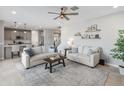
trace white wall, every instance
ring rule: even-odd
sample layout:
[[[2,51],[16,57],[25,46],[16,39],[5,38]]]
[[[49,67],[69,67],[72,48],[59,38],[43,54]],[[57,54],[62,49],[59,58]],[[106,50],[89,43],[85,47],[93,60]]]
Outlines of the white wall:
[[[48,48],[52,46],[53,46],[54,42],[54,40],[53,31],[48,29],[45,29],[44,32],[44,47],[45,45],[44,51],[48,52]]]
[[[120,29],[124,29],[124,12],[120,12],[120,13],[110,15],[101,17],[99,18],[94,19],[86,21],[87,22],[83,22],[83,20],[80,20],[80,22],[74,23],[72,23],[68,26],[63,26],[62,29],[62,39],[61,37],[62,41],[61,48],[63,47],[67,47],[67,43],[68,39],[72,37],[73,38],[75,39],[75,46],[83,45],[94,46],[99,46],[103,48],[103,51],[105,55],[104,57],[106,61],[112,64],[118,64],[118,62],[116,62],[120,60],[114,60],[113,59],[110,55],[110,51],[114,46],[113,44],[115,43],[118,36],[118,30]],[[79,38],[81,37],[76,37],[73,35],[77,32],[79,32],[84,33],[88,26],[94,25],[92,24],[97,24],[98,26],[102,31],[100,32],[98,32],[101,36],[102,39],[95,40],[95,39],[86,40]]]

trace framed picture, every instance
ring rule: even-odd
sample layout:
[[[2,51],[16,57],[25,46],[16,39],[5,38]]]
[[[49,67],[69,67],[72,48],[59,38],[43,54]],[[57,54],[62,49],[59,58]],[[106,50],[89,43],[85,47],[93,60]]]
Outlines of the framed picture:
[[[98,33],[97,35],[96,33],[95,38],[100,38]]]
[[[91,30],[93,31],[97,31],[97,24],[95,24],[91,26]]]

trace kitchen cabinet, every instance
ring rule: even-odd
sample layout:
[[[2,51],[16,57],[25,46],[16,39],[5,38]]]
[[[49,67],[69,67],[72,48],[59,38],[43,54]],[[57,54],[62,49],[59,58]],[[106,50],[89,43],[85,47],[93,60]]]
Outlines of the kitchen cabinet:
[[[11,38],[12,40],[16,40],[17,32],[11,31]]]
[[[4,35],[5,40],[11,40],[11,31],[5,31],[5,37]]]
[[[9,30],[5,31],[4,39],[7,40],[17,40],[17,36],[18,38],[19,36],[18,41],[20,37],[20,40],[31,40],[31,32],[29,31],[28,30],[25,34],[24,31],[19,31],[13,32],[15,31],[7,31]]]
[[[27,32],[26,35],[26,40],[31,40],[31,32]]]

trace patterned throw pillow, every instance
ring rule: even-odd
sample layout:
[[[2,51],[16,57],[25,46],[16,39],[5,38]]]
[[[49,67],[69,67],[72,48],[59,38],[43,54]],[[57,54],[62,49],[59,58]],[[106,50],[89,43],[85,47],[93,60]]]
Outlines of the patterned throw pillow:
[[[31,57],[34,55],[32,49],[30,48],[24,51]]]

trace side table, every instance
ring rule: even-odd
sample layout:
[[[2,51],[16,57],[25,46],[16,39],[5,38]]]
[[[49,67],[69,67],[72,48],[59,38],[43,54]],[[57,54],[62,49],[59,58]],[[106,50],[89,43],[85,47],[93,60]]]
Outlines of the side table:
[[[64,53],[65,57],[66,57],[68,49],[69,50],[71,50],[71,48],[67,48],[63,49],[65,50],[65,55]]]
[[[100,59],[99,62],[100,65],[105,65],[105,60],[104,59]]]

